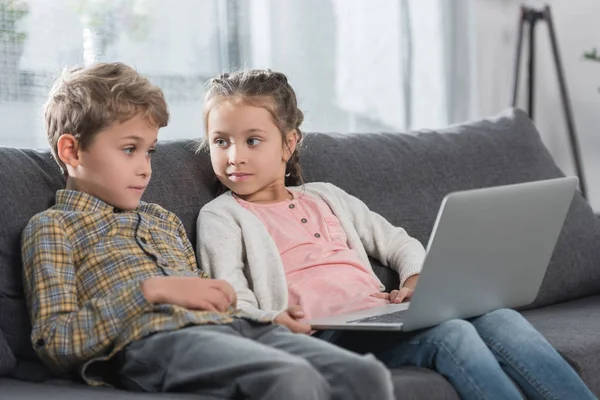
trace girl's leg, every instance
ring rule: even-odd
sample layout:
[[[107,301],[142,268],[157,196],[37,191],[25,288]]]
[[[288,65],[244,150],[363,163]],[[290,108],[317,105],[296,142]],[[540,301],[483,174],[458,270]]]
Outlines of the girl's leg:
[[[484,399],[488,400],[499,399],[505,400],[522,398],[518,389],[509,377],[505,374],[495,357],[469,322],[462,320],[451,320],[432,328],[411,333],[373,332],[351,332],[327,331],[318,335],[321,339],[330,341],[348,349],[362,353],[370,351],[390,368],[412,365],[432,369],[444,376],[453,386],[462,399]]]
[[[502,309],[474,319],[472,323],[485,343],[491,350],[505,372],[518,383],[530,399],[596,399],[579,376],[559,354],[533,326],[515,310]]]

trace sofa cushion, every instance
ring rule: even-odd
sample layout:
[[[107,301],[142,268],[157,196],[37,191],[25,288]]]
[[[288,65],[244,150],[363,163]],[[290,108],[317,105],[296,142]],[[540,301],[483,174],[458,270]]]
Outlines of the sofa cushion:
[[[116,400],[136,400],[149,399],[172,400],[198,399],[199,400],[217,400],[217,398],[210,396],[199,396],[190,394],[176,393],[151,393],[131,392],[103,387],[92,387],[79,383],[68,381],[50,381],[43,384],[26,382],[14,379],[6,378],[0,378],[0,398],[5,399],[51,400],[103,400],[107,399]]]
[[[0,329],[0,376],[4,376],[9,374],[13,370],[16,365],[16,359],[12,351],[8,345],[3,334]]]
[[[154,398],[164,400],[187,399],[210,400],[215,398],[210,396],[202,395],[202,396],[179,393],[140,393],[97,387],[89,387],[82,384],[69,381],[57,380],[49,381],[43,384],[37,383],[30,383],[8,378],[0,378],[0,393],[8,399],[21,398],[32,400],[64,400],[85,398],[87,400],[121,399],[126,400],[149,399]],[[393,370],[392,375],[394,383],[396,398],[409,400],[416,399],[441,400],[460,400],[452,385],[440,375],[430,370],[413,367],[404,367]]]
[[[11,349],[17,357],[35,358],[29,342],[29,323],[24,304],[21,277],[20,234],[30,218],[36,213],[48,208],[53,202],[54,192],[64,184],[59,170],[47,151],[23,150],[8,148],[0,148],[0,187],[3,191],[0,201],[0,316],[0,326]]]
[[[32,215],[45,209],[52,205],[55,191],[64,185],[58,167],[52,159],[48,151],[23,150],[10,148],[0,148],[0,187],[4,190],[0,200],[0,296],[17,297],[22,296],[21,275],[20,234]]]
[[[600,397],[600,318],[600,296],[593,296],[587,298],[523,312],[524,317],[530,321],[534,327],[540,331],[547,339],[575,369],[590,388],[596,395]]]
[[[153,171],[152,178],[147,190],[144,194],[143,200],[156,203],[175,213],[182,220],[189,238],[194,246],[196,245],[196,223],[199,211],[202,206],[214,198],[216,185],[216,179],[213,174],[208,153],[204,152],[196,154],[195,149],[195,142],[183,140],[182,141],[160,142],[157,148],[157,152],[153,155]]]
[[[32,360],[39,360],[31,345],[30,338],[31,327],[24,297],[18,298],[0,297],[0,308],[2,315],[0,319],[0,328],[4,333],[5,338],[8,345],[19,359]]]
[[[302,147],[301,162],[307,181],[328,181],[337,185],[366,202],[369,207],[384,216],[394,224],[402,227],[426,245],[443,197],[453,191],[561,177],[562,173],[543,144],[534,124],[522,110],[510,109],[496,117],[454,126],[436,131],[421,131],[412,135],[394,134],[328,134],[308,135]],[[533,306],[540,306],[600,293],[600,227],[590,207],[580,194],[576,193],[540,291]]]

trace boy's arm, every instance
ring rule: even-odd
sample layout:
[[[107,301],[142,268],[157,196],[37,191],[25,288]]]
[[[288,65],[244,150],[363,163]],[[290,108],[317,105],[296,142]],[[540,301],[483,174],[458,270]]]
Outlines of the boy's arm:
[[[408,278],[420,273],[425,257],[425,250],[422,244],[416,239],[412,237],[402,228],[396,227],[379,214],[371,211],[364,202],[341,189],[331,185],[337,193],[337,197],[342,200],[344,207],[349,213],[355,228],[368,255],[378,259],[385,265],[395,270],[400,275],[400,286],[402,287]]]
[[[143,295],[140,281],[126,282],[117,290],[105,297],[92,299],[85,303],[79,304],[77,289],[76,267],[73,262],[73,248],[60,222],[48,215],[37,215],[23,231],[22,250],[24,269],[24,287],[32,325],[32,334],[31,339],[35,350],[42,360],[58,372],[66,372],[94,357],[106,354],[111,348],[114,341],[131,319],[153,307]],[[99,279],[98,284],[104,283]]]

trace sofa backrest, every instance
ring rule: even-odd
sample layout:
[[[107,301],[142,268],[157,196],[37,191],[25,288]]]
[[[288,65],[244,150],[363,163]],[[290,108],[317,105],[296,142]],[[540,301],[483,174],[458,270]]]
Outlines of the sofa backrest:
[[[437,131],[426,131],[410,134],[308,134],[303,144],[301,159],[306,181],[330,181],[365,201],[370,207],[426,244],[444,194],[453,191],[559,177],[563,175],[542,143],[536,128],[522,110],[508,110],[499,116],[481,121],[462,124]],[[29,340],[29,326],[21,285],[20,234],[29,219],[52,204],[55,191],[64,185],[58,168],[47,151],[0,148],[0,329],[13,353],[20,359],[35,359]],[[534,307],[600,293],[600,227],[588,205],[577,192],[573,201],[547,273]],[[213,197],[214,183],[208,154],[195,154],[192,141],[160,142],[153,160],[153,178],[143,200],[158,203],[176,213],[182,220],[192,243],[196,244],[195,221],[200,208]],[[377,266],[377,271],[390,289],[397,285],[397,278],[386,269]]]

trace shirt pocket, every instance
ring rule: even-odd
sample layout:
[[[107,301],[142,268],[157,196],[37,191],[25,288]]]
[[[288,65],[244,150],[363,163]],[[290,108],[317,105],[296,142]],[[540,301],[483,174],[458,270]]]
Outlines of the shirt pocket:
[[[327,231],[329,235],[330,242],[339,242],[342,244],[346,245],[347,241],[347,236],[338,219],[334,216],[327,216],[329,217],[324,217],[324,221]]]
[[[182,273],[186,271],[192,272],[192,267],[188,263],[185,244],[180,236],[174,233],[163,230],[164,229],[151,228],[150,231],[154,249],[157,253],[157,264],[169,275]]]

